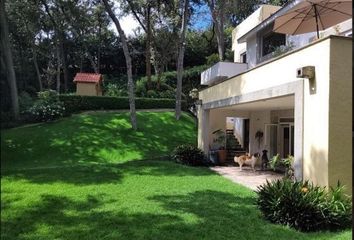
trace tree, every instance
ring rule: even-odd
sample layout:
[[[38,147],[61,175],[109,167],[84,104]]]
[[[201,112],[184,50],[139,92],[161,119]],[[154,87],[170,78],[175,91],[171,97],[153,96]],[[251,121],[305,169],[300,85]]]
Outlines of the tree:
[[[12,52],[11,51],[11,45],[9,37],[8,25],[7,21],[7,17],[5,9],[5,0],[1,0],[0,5],[0,15],[1,37],[1,46],[4,60],[3,61],[6,68],[6,74],[8,81],[10,89],[11,95],[11,102],[13,115],[15,120],[19,120],[19,110],[18,95],[16,77],[14,69]]]
[[[226,1],[228,0],[209,0],[208,3],[211,13],[216,34],[217,39],[218,47],[219,60],[222,61],[224,60],[225,47],[224,36],[224,26]]]
[[[187,24],[189,16],[189,0],[181,0],[181,3],[183,3],[182,14],[181,28],[180,30],[178,48],[177,70],[177,80],[176,99],[176,103],[175,116],[177,120],[179,120],[181,113],[181,103],[182,85],[183,69],[183,65],[185,46],[185,38],[187,26]]]
[[[246,18],[261,4],[267,2],[278,2],[282,0],[232,0],[205,0],[205,1],[209,7],[211,14],[213,23],[213,27],[215,30],[217,41],[219,60],[221,61],[225,60],[225,29],[231,26],[234,27],[240,23]]]
[[[133,79],[132,76],[132,70],[131,57],[128,46],[125,34],[121,26],[119,21],[115,15],[112,10],[112,7],[109,5],[108,0],[102,0],[103,3],[107,12],[111,18],[115,25],[119,34],[120,39],[122,43],[123,50],[126,62],[127,71],[128,83],[128,91],[130,110],[130,115],[132,128],[135,130],[137,129],[136,113],[135,106],[134,85]]]
[[[57,92],[60,92],[60,75],[61,63],[62,63],[64,79],[64,90],[67,91],[68,79],[68,74],[66,54],[65,49],[64,42],[66,39],[65,28],[66,23],[60,10],[61,6],[61,1],[54,1],[51,7],[47,4],[49,3],[45,0],[41,0],[44,7],[46,13],[49,18],[50,22],[51,22],[55,32],[56,45],[57,55]]]

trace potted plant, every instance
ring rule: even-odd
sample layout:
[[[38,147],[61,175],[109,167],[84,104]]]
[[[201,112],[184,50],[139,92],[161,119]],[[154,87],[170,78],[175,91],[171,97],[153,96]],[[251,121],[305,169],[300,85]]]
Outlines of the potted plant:
[[[213,132],[214,138],[213,142],[216,144],[217,144],[218,152],[218,157],[219,163],[223,164],[224,163],[226,162],[227,154],[226,148],[225,146],[226,140],[226,136],[224,131],[220,129],[217,130]]]

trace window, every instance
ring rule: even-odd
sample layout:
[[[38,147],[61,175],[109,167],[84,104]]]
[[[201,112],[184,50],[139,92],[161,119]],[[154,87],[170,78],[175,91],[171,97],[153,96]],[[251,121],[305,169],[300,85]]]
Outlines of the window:
[[[265,34],[262,39],[262,57],[267,55],[271,53],[275,50],[275,48],[279,47],[283,45],[286,45],[286,38],[285,34],[276,33],[272,32],[268,32],[270,33]]]
[[[247,63],[247,56],[246,52],[242,52],[244,53],[240,54],[240,61],[243,63]]]

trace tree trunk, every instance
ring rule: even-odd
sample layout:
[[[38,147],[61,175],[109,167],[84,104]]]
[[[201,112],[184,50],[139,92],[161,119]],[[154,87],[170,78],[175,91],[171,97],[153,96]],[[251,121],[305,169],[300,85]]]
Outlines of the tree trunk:
[[[180,32],[179,41],[178,51],[177,68],[177,80],[176,99],[176,103],[175,116],[178,121],[181,115],[181,103],[182,85],[183,65],[184,56],[185,44],[185,35],[187,26],[188,18],[188,10],[189,0],[184,0],[183,6],[182,25]]]
[[[86,47],[86,49],[88,56],[89,59],[92,67],[95,73],[99,73],[99,71],[95,62],[94,61],[93,57],[92,56],[87,49]]]
[[[41,76],[38,64],[37,57],[37,53],[35,49],[33,48],[32,47],[33,61],[35,67],[38,83],[39,91],[42,91],[43,90],[42,79],[41,81]]]
[[[225,4],[224,0],[222,0],[218,2],[218,6],[216,6],[216,2],[215,0],[211,0],[209,4],[209,7],[212,14],[213,23],[214,23],[217,40],[219,60],[222,61],[224,60],[224,52],[225,52],[224,48],[225,43],[224,42],[224,26]]]
[[[101,59],[100,61],[101,57],[101,37],[102,25],[101,16],[99,13],[98,18],[98,23],[99,21],[98,28],[99,26],[98,33],[98,38],[99,44],[98,42],[97,58],[97,71],[98,69],[97,73],[100,73],[100,69],[101,63],[100,65]]]
[[[61,60],[63,68],[64,86],[64,90],[66,93],[68,86],[68,71],[66,62],[67,62],[66,52],[64,46],[64,36],[63,32],[62,35],[59,40],[60,44]]]
[[[147,7],[146,20],[147,33],[146,46],[146,67],[147,85],[147,90],[150,90],[151,88],[151,61],[150,63],[151,55],[151,16],[150,17],[151,9],[149,3]]]
[[[83,54],[81,54],[80,57],[80,68],[79,72],[81,73],[83,70]]]
[[[106,10],[113,21],[116,27],[119,34],[121,40],[127,68],[128,86],[128,91],[130,110],[131,124],[133,129],[136,130],[137,128],[136,113],[135,106],[134,85],[133,79],[132,76],[132,70],[131,57],[129,51],[128,46],[124,32],[122,29],[119,21],[113,12],[110,5],[108,4],[108,0],[102,0]]]
[[[60,93],[60,59],[61,61],[60,54],[60,48],[61,47],[57,46],[57,64],[56,79],[56,89],[57,93]]]
[[[0,7],[0,15],[1,37],[1,42],[2,52],[4,56],[4,59],[6,67],[7,72],[6,70],[7,79],[9,84],[11,96],[11,102],[13,115],[15,120],[19,120],[19,108],[17,86],[16,78],[13,63],[13,59],[11,50],[11,46],[9,36],[8,26],[6,13],[5,10],[5,0],[1,0]]]
[[[219,11],[219,19],[216,29],[217,29],[217,33],[218,51],[220,61],[223,61],[225,57],[224,56],[225,51],[224,48],[225,43],[224,40],[224,5],[221,3],[222,4]]]

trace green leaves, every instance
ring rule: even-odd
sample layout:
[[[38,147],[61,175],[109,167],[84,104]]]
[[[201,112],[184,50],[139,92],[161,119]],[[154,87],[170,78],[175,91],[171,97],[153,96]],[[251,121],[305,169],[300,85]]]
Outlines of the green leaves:
[[[350,198],[343,194],[343,186],[338,185],[328,191],[323,187],[316,186],[308,181],[303,182],[299,181],[294,182],[286,179],[270,182],[266,181],[266,184],[259,186],[257,192],[258,196],[257,203],[258,207],[261,211],[266,219],[274,223],[278,223],[283,225],[287,225],[301,231],[335,230],[349,227],[352,219],[351,212],[352,207]]]
[[[204,160],[204,155],[203,151],[192,145],[179,145],[174,149],[172,157],[176,162],[188,165],[197,166],[206,165],[206,163]]]

